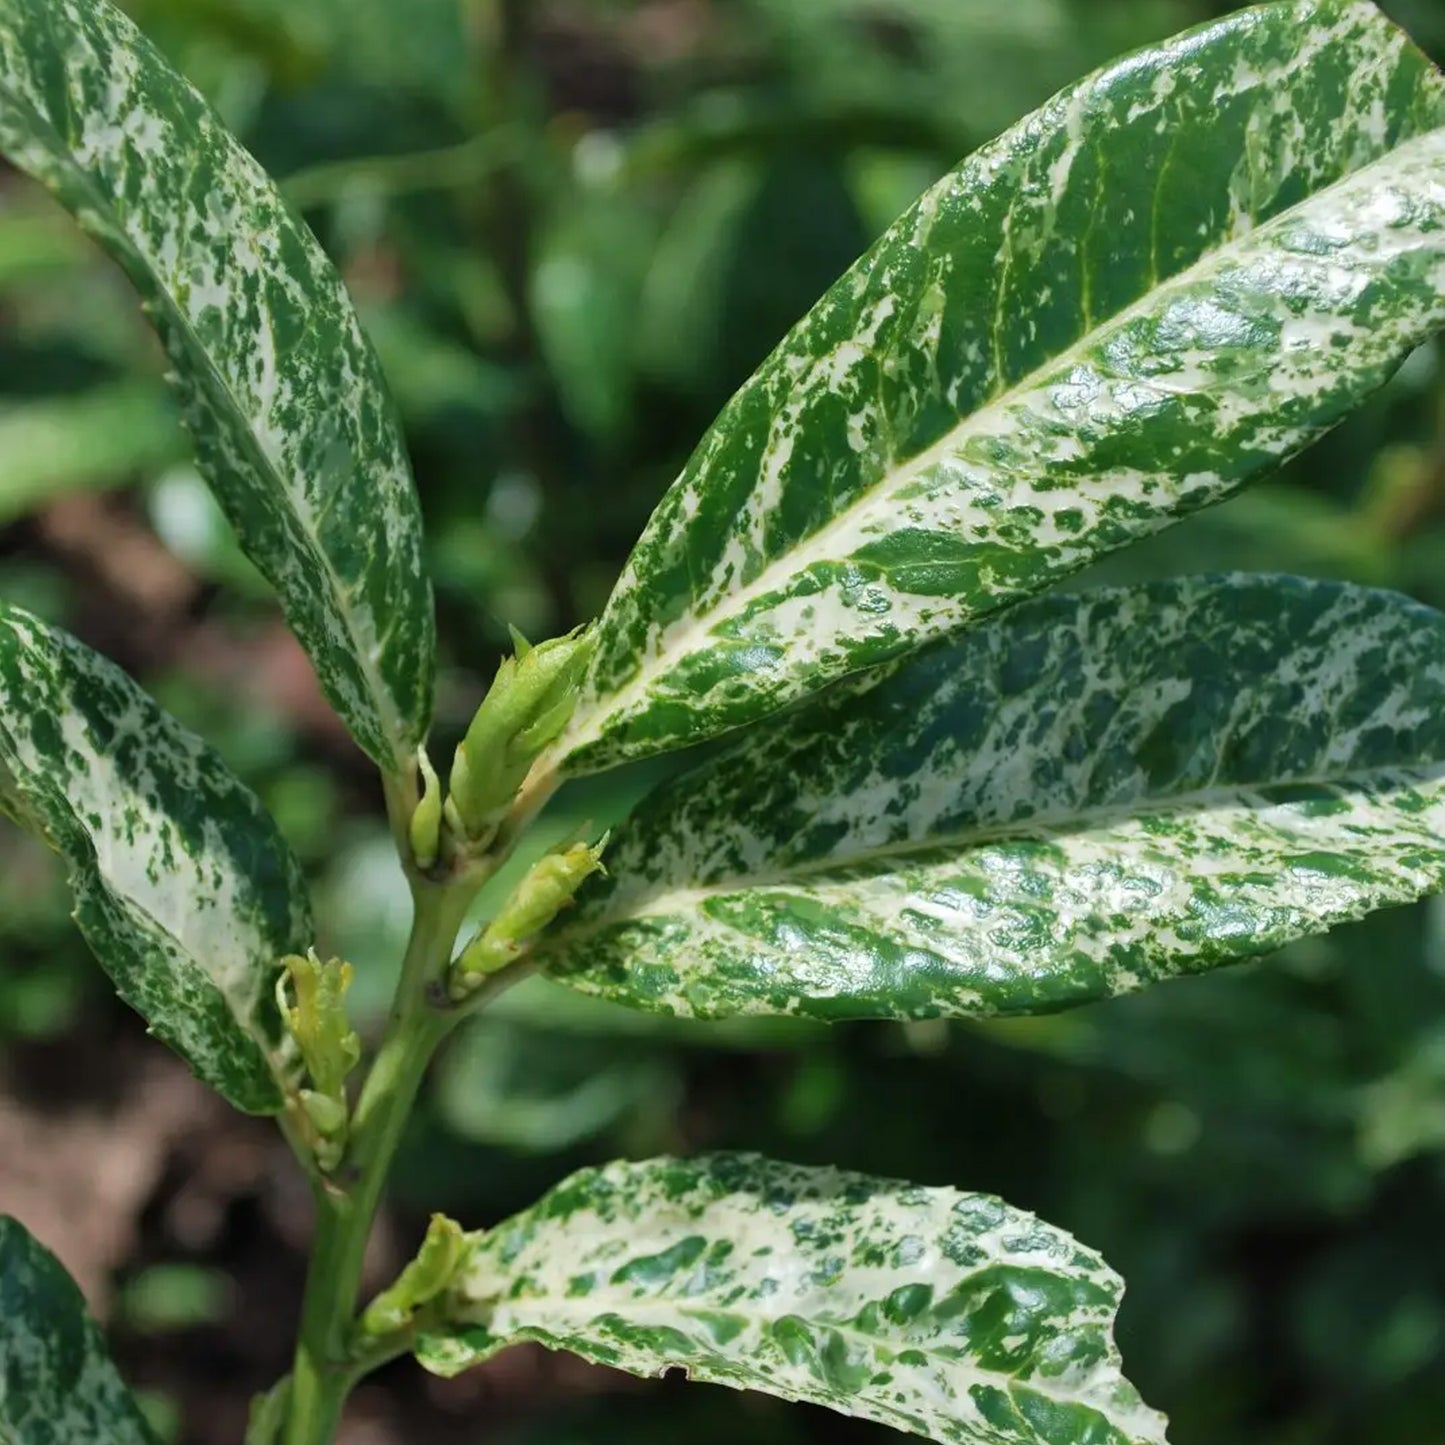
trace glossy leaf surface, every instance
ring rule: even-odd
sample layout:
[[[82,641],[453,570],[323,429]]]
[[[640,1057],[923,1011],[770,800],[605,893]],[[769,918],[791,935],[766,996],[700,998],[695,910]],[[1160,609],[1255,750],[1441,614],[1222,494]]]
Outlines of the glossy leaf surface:
[[[202,468],[249,555],[274,587],[331,700],[374,761],[393,772],[407,768],[430,717],[434,646],[431,593],[422,564],[419,510],[393,404],[339,277],[308,230],[288,211],[272,184],[196,93],[108,0],[0,0],[0,151],[45,184],[122,266],[138,289],[168,351],[178,398]]]
[[[801,322],[724,410],[654,514],[605,611],[590,687],[557,754],[572,772],[686,745],[757,719],[851,672],[889,660],[1028,595],[1099,556],[1227,495],[1319,436],[1379,386],[1412,348],[1445,321],[1445,87],[1423,56],[1372,5],[1356,0],[1301,0],[1243,12],[1120,62],[1063,93],[929,190]]]
[[[152,1445],[152,1436],[107,1354],[100,1332],[88,1316],[81,1292],[60,1263],[13,1218],[0,1218],[0,1441],[14,1445]]]
[[[18,822],[50,843],[67,863],[79,927],[123,998],[210,1084],[243,1110],[269,1113],[282,1107],[280,1077],[287,1073],[274,995],[280,956],[311,944],[309,908],[300,869],[262,806],[206,744],[183,728],[119,669],[69,636],[12,607],[0,605],[0,788],[0,803]]]
[[[683,1014],[793,1013],[831,1019],[1029,1013],[1064,1007],[1269,951],[1293,939],[1445,886],[1445,617],[1394,594],[1338,584],[1244,575],[1038,599],[962,637],[897,664],[869,691],[857,680],[749,733],[734,748],[655,795],[615,833],[605,860],[612,879],[595,887],[543,956],[559,979],[624,1003]]]
[[[583,1170],[519,1216],[475,1239],[453,1309],[456,1331],[423,1339],[418,1354],[430,1369],[453,1374],[513,1343],[532,1339],[642,1376],[680,1367],[692,1378],[814,1403],[956,1445],[1143,1445],[1164,1440],[1164,1423],[1123,1379],[1111,1329],[1123,1286],[1102,1260],[1067,1235],[994,1198],[777,1163],[744,1154],[687,1161],[663,1159]]]

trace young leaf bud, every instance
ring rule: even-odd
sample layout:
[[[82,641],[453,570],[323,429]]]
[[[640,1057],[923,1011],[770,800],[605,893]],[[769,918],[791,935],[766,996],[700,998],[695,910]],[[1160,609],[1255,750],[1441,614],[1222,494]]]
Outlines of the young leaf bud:
[[[594,635],[586,628],[532,647],[514,632],[516,655],[503,661],[454,758],[447,816],[473,844],[489,841],[539,753],[563,730],[575,709],[578,689],[595,647]]]
[[[335,1098],[343,1097],[345,1080],[360,1060],[361,1040],[351,1028],[345,1011],[345,997],[353,976],[351,965],[335,958],[323,964],[313,951],[306,956],[292,955],[282,960],[286,971],[278,983],[278,998],[286,1025],[299,1047],[314,1091]],[[288,1000],[286,986],[289,982],[294,1005]]]
[[[414,862],[419,870],[426,872],[435,865],[439,853],[443,803],[440,781],[424,748],[420,751],[418,760],[424,783],[424,790],[410,821],[409,840]]]
[[[409,1325],[416,1310],[433,1300],[450,1286],[465,1255],[465,1237],[459,1225],[445,1215],[436,1212],[431,1217],[427,1233],[415,1258],[407,1264],[394,1282],[368,1305],[361,1318],[362,1334],[375,1337],[395,1333]]]
[[[482,979],[506,966],[522,953],[527,943],[548,926],[562,909],[571,903],[582,883],[594,873],[604,871],[601,859],[608,840],[605,836],[595,845],[577,844],[539,860],[516,887],[494,919],[472,940],[453,966],[450,990],[453,998],[459,1000],[471,992]]]
[[[325,1172],[331,1172],[339,1165],[344,1153],[349,1130],[349,1111],[345,1099],[319,1093],[310,1089],[301,1089],[298,1095],[306,1121],[306,1132],[313,1153],[320,1168]]]

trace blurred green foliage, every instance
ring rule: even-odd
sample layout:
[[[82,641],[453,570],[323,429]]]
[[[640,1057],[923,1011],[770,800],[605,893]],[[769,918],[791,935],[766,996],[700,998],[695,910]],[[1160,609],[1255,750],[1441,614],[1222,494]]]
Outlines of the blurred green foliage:
[[[130,0],[133,13],[285,185],[344,269],[403,408],[428,527],[444,647],[436,756],[446,756],[488,683],[512,624],[536,638],[595,615],[646,515],[721,402],[871,237],[957,157],[1097,62],[1221,10],[1203,0],[335,0]],[[733,1146],[1003,1194],[1097,1245],[1130,1282],[1120,1336],[1133,1380],[1173,1418],[1176,1445],[1426,1445],[1445,1436],[1445,907],[1433,904],[1377,917],[1269,961],[1056,1018],[976,1026],[668,1025],[531,983],[509,996],[444,1057],[397,1169],[399,1205],[482,1223],[524,1204],[568,1168],[618,1154]],[[356,962],[359,1023],[376,1023],[407,922],[407,903],[368,768],[327,718],[267,595],[190,467],[160,379],[161,360],[125,286],[32,186],[0,175],[0,589],[111,653],[214,742],[263,797],[313,873],[326,951]],[[1202,570],[1273,569],[1390,585],[1445,607],[1445,379],[1436,348],[1416,355],[1375,403],[1275,481],[1094,570],[1081,585]],[[86,1030],[116,1008],[67,923],[63,883],[41,854],[9,830],[0,839],[0,1043]],[[547,1401],[503,1437],[520,1445],[662,1440],[881,1441],[884,1432],[732,1394],[661,1387],[642,1398]],[[141,1324],[211,1317],[225,1289],[208,1274],[148,1271],[123,1302]],[[598,778],[561,796],[536,844],[618,816],[661,775],[657,767]],[[1439,56],[1445,51],[1441,0],[1385,5]]]

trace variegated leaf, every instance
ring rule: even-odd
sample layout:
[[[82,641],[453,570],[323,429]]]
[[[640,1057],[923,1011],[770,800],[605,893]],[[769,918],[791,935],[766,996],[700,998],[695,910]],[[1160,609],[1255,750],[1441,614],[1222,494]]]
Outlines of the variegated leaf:
[[[60,1262],[13,1219],[0,1217],[0,1441],[13,1445],[152,1445],[152,1436],[108,1356],[100,1332],[89,1317],[81,1293]]]
[[[1445,84],[1405,36],[1362,0],[1296,0],[1241,13],[1120,62],[1063,93],[929,190],[807,316],[727,406],[655,513],[606,608],[589,689],[557,754],[574,773],[691,743],[756,719],[846,674],[887,660],[1032,593],[1092,559],[1225,496],[1317,437],[1384,381],[1404,355],[1445,320]]]
[[[678,779],[617,830],[606,858],[611,879],[595,888],[541,956],[563,982],[635,1006],[683,1014],[793,1013],[823,1018],[987,1015],[1056,1009],[1272,950],[1290,940],[1445,887],[1445,617],[1391,593],[1287,578],[1229,576],[1041,599],[887,670],[876,686],[854,679],[784,718],[757,727],[715,761]]]
[[[744,1154],[619,1164],[577,1173],[524,1213],[475,1239],[452,1309],[454,1329],[423,1338],[418,1355],[431,1370],[453,1374],[511,1344],[529,1339],[643,1376],[679,1366],[692,1378],[813,1403],[955,1445],[1148,1445],[1165,1440],[1165,1423],[1123,1378],[1111,1330],[1123,1285],[1099,1257],[1060,1231],[994,1198],[783,1164]]]
[[[239,1108],[261,1113],[279,1110],[288,1067],[274,995],[280,955],[305,949],[312,941],[306,888],[298,865],[263,807],[209,747],[175,721],[119,669],[72,638],[15,608],[0,605],[0,803],[17,821],[49,842],[66,862],[75,897],[77,924],[121,995],[200,1075]]]
[[[377,362],[333,266],[263,173],[197,94],[108,0],[0,0],[0,151],[44,183],[122,265],[140,292],[175,367],[173,378],[201,465],[248,554],[275,587],[329,697],[373,760],[393,773],[407,769],[430,718],[435,628],[429,584],[423,569],[419,512],[396,416]]]

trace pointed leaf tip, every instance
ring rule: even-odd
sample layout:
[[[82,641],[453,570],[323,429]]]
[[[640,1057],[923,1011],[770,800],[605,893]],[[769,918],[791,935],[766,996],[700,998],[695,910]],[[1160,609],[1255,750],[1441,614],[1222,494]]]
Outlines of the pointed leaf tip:
[[[109,0],[0,0],[0,151],[50,189],[127,272],[169,354],[172,381],[201,467],[252,561],[273,585],[326,693],[362,747],[386,771],[405,775],[431,716],[435,647],[431,591],[423,562],[420,514],[398,419],[379,366],[335,268],[255,160],[231,137],[210,107]]]
[[[1351,0],[1299,0],[1241,12],[1120,61],[1063,92],[929,190],[819,303],[725,407],[650,520],[605,610],[589,683],[557,751],[565,771],[585,772],[695,743],[759,719],[856,671],[883,663],[1039,591],[1093,559],[1229,495],[1333,427],[1445,321],[1445,81],[1376,6]]]

